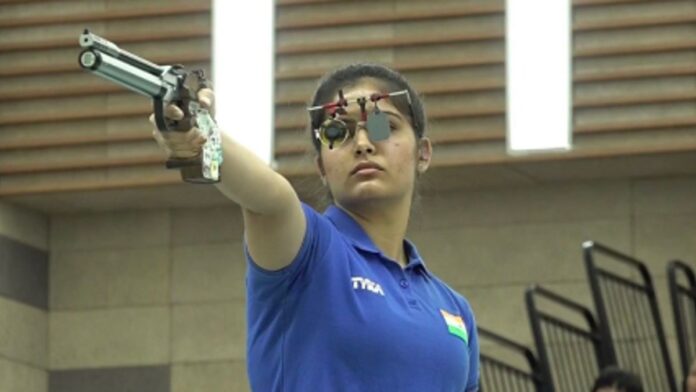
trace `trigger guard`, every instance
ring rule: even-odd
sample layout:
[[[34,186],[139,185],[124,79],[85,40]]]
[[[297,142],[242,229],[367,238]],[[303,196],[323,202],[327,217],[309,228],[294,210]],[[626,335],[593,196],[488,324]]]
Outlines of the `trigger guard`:
[[[164,106],[163,101],[159,98],[154,98],[153,102],[155,118],[155,123],[158,129],[162,132],[169,131],[164,115]]]
[[[187,131],[194,126],[193,119],[189,112],[187,103],[184,104],[185,108],[181,108],[184,113],[184,118],[181,120],[177,120],[167,121],[167,120],[164,114],[165,102],[160,98],[154,98],[153,102],[155,118],[155,123],[157,127],[161,132],[178,131]]]

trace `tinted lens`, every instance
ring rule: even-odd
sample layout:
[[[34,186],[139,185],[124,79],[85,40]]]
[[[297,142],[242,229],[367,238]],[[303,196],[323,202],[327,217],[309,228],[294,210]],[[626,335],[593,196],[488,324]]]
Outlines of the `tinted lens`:
[[[328,146],[340,145],[342,143],[347,139],[349,133],[348,128],[344,122],[340,120],[336,119],[327,119],[321,126],[319,136],[322,143]]]

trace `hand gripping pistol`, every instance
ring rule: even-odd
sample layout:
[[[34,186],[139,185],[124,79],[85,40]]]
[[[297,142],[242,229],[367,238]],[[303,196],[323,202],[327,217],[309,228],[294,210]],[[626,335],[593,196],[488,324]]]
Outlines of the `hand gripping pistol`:
[[[184,132],[196,125],[207,139],[199,156],[189,159],[168,159],[165,167],[180,169],[183,180],[193,183],[216,183],[220,181],[220,165],[222,161],[222,152],[220,132],[214,120],[208,110],[200,106],[197,100],[197,91],[209,86],[202,69],[189,72],[196,77],[198,84],[195,90],[186,85],[186,80],[189,73],[180,65],[172,65],[160,66],[121,49],[113,43],[86,30],[79,37],[80,45],[83,49],[79,56],[79,63],[81,67],[140,94],[151,97],[153,101],[156,126],[162,132]],[[164,114],[165,107],[170,104],[175,104],[184,112],[184,118],[177,121],[166,118]]]

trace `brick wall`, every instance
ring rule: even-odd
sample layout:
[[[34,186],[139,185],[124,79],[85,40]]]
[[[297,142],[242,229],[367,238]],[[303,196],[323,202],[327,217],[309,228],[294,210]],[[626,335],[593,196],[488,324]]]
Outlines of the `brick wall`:
[[[0,203],[0,391],[15,392],[47,392],[48,312],[48,219],[42,215],[27,211],[4,203]]]

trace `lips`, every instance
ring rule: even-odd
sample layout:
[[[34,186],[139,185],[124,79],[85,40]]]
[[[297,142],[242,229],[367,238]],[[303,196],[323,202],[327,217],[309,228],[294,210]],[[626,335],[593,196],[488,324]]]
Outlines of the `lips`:
[[[353,175],[357,173],[362,170],[369,169],[383,171],[384,169],[379,165],[373,162],[362,162],[358,164],[351,170],[350,174]]]

